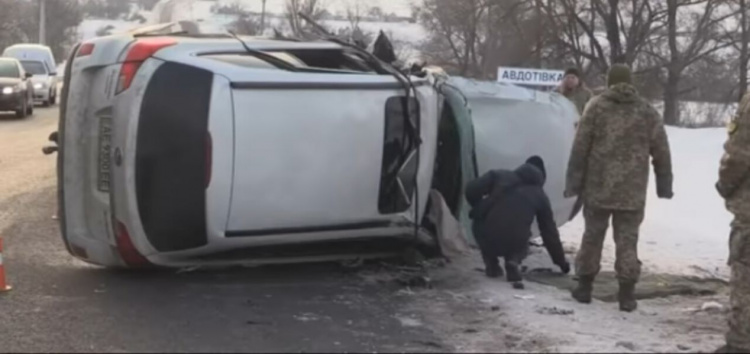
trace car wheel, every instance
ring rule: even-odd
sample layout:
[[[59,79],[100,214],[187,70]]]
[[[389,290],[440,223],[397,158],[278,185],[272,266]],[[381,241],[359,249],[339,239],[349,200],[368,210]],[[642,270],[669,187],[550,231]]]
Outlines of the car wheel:
[[[50,105],[55,105],[56,103],[56,90],[53,89],[53,90],[50,95],[49,104]]]
[[[51,97],[50,99],[42,102],[42,106],[45,107],[49,107],[51,105],[52,99]]]
[[[28,114],[28,107],[27,109],[28,104],[25,100],[22,104],[22,105],[21,109],[16,111],[16,117],[20,119],[26,118]]]

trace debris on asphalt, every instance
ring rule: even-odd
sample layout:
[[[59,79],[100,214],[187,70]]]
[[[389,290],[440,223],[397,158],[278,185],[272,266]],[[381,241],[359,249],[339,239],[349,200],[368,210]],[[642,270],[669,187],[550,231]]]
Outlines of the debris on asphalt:
[[[498,311],[500,310],[500,306],[493,306],[489,309],[491,309],[491,311]]]
[[[408,317],[403,317],[397,316],[396,319],[400,322],[403,327],[421,327],[423,326],[422,322],[416,319]]]
[[[677,348],[682,351],[686,351],[691,350],[691,347],[685,345],[679,344],[678,343]]]
[[[632,351],[636,351],[636,346],[634,343],[627,341],[619,341],[616,343],[616,347],[621,347]]]
[[[419,340],[421,341],[415,341],[416,344],[420,344],[421,345],[438,349],[443,349],[443,346],[440,344],[433,341],[423,341]]]
[[[350,259],[344,260],[339,263],[342,268],[349,270],[362,268],[365,263],[363,258],[356,258],[354,259]]]
[[[194,272],[200,269],[200,267],[198,266],[193,266],[191,267],[185,267],[178,269],[176,273],[179,274]]]
[[[700,310],[704,312],[710,312],[715,313],[724,311],[724,306],[718,302],[712,301],[711,302],[707,302],[702,305]]]
[[[535,296],[533,295],[514,295],[514,298],[524,300],[531,300],[535,299]]]
[[[555,307],[548,307],[544,306],[546,307],[541,307],[536,310],[536,312],[540,314],[553,315],[570,315],[574,314],[574,310],[570,309],[566,309]]]
[[[294,316],[294,317],[297,321],[304,322],[311,322],[320,320],[319,316],[309,313],[302,313],[304,314]]]

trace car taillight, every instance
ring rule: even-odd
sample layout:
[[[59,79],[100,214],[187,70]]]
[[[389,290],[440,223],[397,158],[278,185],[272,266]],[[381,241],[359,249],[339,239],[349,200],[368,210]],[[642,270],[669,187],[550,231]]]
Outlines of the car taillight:
[[[144,61],[161,49],[176,44],[175,40],[171,38],[149,38],[145,39],[139,39],[129,50],[121,69],[118,81],[117,94],[121,93],[129,88],[138,70]]]
[[[80,46],[80,47],[76,55],[76,57],[82,57],[91,55],[93,53],[95,46],[93,43],[85,43]]]
[[[206,162],[205,170],[206,175],[205,179],[206,181],[205,183],[205,187],[208,188],[210,184],[212,176],[212,138],[209,132],[206,135],[206,157],[205,164]]]
[[[120,256],[127,266],[132,267],[146,267],[152,265],[135,247],[127,229],[123,223],[117,222],[116,244]]]

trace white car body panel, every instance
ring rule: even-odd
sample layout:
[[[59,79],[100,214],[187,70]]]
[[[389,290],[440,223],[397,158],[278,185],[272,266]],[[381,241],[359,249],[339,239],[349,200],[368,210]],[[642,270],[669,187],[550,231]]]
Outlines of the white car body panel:
[[[576,108],[569,100],[559,94],[539,92],[511,85],[452,78],[449,83],[461,90],[472,108],[472,119],[474,126],[478,171],[480,175],[494,169],[514,169],[524,162],[530,156],[537,155],[543,158],[547,172],[547,180],[544,187],[550,199],[557,224],[560,226],[568,222],[576,200],[563,198],[567,166],[579,116]]]

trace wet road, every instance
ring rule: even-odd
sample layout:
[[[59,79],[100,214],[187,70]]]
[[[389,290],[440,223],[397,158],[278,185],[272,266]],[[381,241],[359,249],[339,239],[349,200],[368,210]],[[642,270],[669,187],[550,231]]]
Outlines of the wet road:
[[[409,317],[406,300],[395,295],[395,285],[362,282],[361,277],[336,265],[304,265],[215,272],[178,273],[174,271],[129,272],[100,269],[75,260],[66,253],[53,216],[55,209],[55,156],[43,156],[41,149],[50,133],[57,128],[57,108],[37,108],[34,116],[20,121],[9,115],[0,115],[0,234],[5,242],[4,263],[13,291],[0,296],[0,352],[78,351],[85,352],[212,352],[373,352],[450,350],[425,327],[412,325],[398,318]]]

